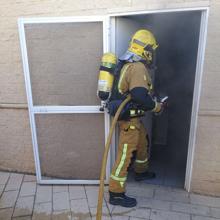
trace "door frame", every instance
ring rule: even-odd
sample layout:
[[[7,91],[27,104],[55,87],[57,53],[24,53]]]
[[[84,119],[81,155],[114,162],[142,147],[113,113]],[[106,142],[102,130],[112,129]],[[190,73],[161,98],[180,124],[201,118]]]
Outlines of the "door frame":
[[[88,22],[102,22],[103,26],[103,53],[108,52],[109,50],[109,18],[106,16],[77,16],[75,17],[49,17],[41,18],[43,17],[35,18],[18,18],[18,27],[19,31],[20,45],[22,57],[23,68],[28,105],[30,124],[31,129],[32,141],[35,163],[37,182],[41,184],[99,184],[99,180],[82,180],[46,179],[42,179],[41,166],[39,155],[39,151],[37,138],[35,118],[35,114],[52,114],[57,113],[61,114],[72,113],[94,113],[103,114],[104,118],[105,136],[105,143],[109,132],[110,124],[110,119],[109,115],[105,110],[104,114],[100,109],[102,103],[100,101],[100,106],[38,106],[33,104],[31,83],[28,58],[26,40],[24,24],[62,23]],[[106,183],[110,175],[110,162],[111,156],[109,153],[106,169]]]
[[[189,11],[201,11],[201,18],[199,38],[198,50],[196,66],[195,78],[193,98],[192,111],[191,116],[190,129],[188,147],[187,162],[186,166],[185,181],[184,188],[189,192],[191,188],[192,175],[193,169],[193,165],[195,150],[196,135],[199,107],[200,98],[201,94],[201,88],[203,72],[204,60],[207,35],[208,20],[209,12],[209,7],[197,7],[193,8],[188,8],[168,9],[148,10],[117,13],[113,13],[109,15],[111,26],[110,51],[115,52],[115,17],[147,14],[164,13],[180,12]],[[115,147],[113,147],[112,158],[115,158]]]

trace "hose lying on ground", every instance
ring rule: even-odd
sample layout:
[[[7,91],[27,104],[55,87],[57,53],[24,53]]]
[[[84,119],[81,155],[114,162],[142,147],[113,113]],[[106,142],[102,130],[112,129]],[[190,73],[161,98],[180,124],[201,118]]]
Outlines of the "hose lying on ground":
[[[104,181],[106,173],[106,167],[108,154],[111,142],[113,132],[117,122],[119,116],[122,110],[127,103],[131,100],[131,96],[129,94],[126,99],[122,102],[116,113],[112,122],[109,134],[106,142],[105,149],[103,157],[101,170],[100,179],[99,193],[98,198],[97,211],[96,216],[96,220],[101,220],[102,218],[102,208],[104,189]]]

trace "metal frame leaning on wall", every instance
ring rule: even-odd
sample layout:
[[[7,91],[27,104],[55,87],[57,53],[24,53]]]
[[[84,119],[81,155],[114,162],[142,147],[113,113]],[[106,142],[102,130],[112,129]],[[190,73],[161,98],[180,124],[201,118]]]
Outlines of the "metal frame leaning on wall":
[[[108,38],[109,26],[108,28],[109,23],[106,16],[91,16],[87,17],[65,17],[31,18],[19,18],[18,21],[19,32],[20,40],[20,44],[22,56],[23,67],[27,97],[29,114],[31,129],[33,149],[34,154],[37,182],[41,184],[98,184],[100,180],[74,180],[52,179],[42,179],[41,167],[37,137],[35,118],[35,114],[52,114],[57,113],[61,114],[70,113],[93,113],[104,114],[100,110],[101,102],[99,106],[34,106],[33,102],[31,84],[30,74],[29,67],[27,50],[24,25],[27,24],[60,23],[86,22],[102,22],[103,26],[103,52],[109,51],[109,42]],[[105,142],[109,132],[110,122],[110,118],[107,112],[104,112],[105,130]],[[110,174],[110,156],[109,154],[106,170],[106,183]]]

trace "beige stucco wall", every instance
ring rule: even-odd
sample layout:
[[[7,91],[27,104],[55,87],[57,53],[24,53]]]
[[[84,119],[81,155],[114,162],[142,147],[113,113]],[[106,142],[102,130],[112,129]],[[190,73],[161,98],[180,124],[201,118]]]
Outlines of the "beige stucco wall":
[[[207,41],[204,70],[202,84],[202,91],[201,95],[199,115],[198,120],[198,128],[196,138],[196,143],[194,163],[191,189],[196,192],[209,194],[214,195],[220,195],[220,123],[220,97],[219,99],[220,91],[220,76],[219,72],[220,66],[219,60],[220,56],[220,27],[219,23],[220,13],[220,1],[216,0],[211,2]]]
[[[10,170],[23,172],[34,173],[34,163],[29,122],[27,109],[2,108],[6,104],[23,104],[27,103],[26,98],[18,35],[17,18],[22,17],[68,16],[93,15],[101,15],[114,12],[120,12],[140,10],[207,6],[211,5],[208,34],[208,39],[206,52],[204,74],[202,84],[202,91],[200,108],[198,122],[198,128],[196,136],[195,160],[193,170],[191,190],[205,194],[220,195],[220,135],[218,134],[220,129],[220,104],[219,100],[220,92],[220,74],[218,73],[220,66],[218,59],[220,56],[220,27],[217,22],[220,20],[220,2],[216,0],[160,0],[156,1],[152,0],[104,0],[84,0],[66,1],[62,0],[58,1],[52,0],[34,0],[30,1],[24,0],[9,0],[1,3],[0,12],[1,16],[0,23],[0,58],[0,141],[0,170]]]

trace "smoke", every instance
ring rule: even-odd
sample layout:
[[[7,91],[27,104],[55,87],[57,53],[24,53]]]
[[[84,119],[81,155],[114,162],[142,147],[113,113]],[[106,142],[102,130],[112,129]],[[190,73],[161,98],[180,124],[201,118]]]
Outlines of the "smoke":
[[[158,15],[154,15],[152,24],[153,30],[157,38],[160,45],[158,49],[157,64],[158,68],[155,74],[155,89],[161,94],[165,94],[169,96],[169,107],[166,114],[162,116],[167,118],[162,120],[156,119],[155,123],[158,123],[156,127],[167,128],[167,146],[172,157],[176,161],[182,161],[186,163],[191,115],[193,96],[195,76],[198,44],[201,12],[180,12],[178,13],[165,13]],[[154,130],[155,139],[158,131]]]
[[[159,44],[159,48],[157,50],[157,69],[155,73],[155,89],[158,94],[162,96],[169,95],[169,108],[159,117],[153,117],[153,128],[152,137],[154,142],[164,144],[168,151],[168,156],[167,161],[183,168],[183,176],[185,173],[185,169],[187,156],[190,125],[194,86],[199,35],[201,12],[197,11],[192,12],[177,12],[134,16],[133,19],[140,23],[139,28],[147,28],[153,32]]]
[[[157,36],[160,46],[158,53],[158,59],[157,61],[158,67],[155,78],[155,87],[158,92],[169,96],[169,106],[163,120],[157,119],[155,121],[157,128],[167,128],[167,150],[170,163],[174,164],[182,169],[183,176],[185,174],[185,170],[187,157],[189,136],[193,96],[195,77],[197,54],[199,34],[201,12],[183,12],[183,13],[163,14],[154,19],[155,34]],[[156,128],[154,131],[155,139],[158,132]]]

